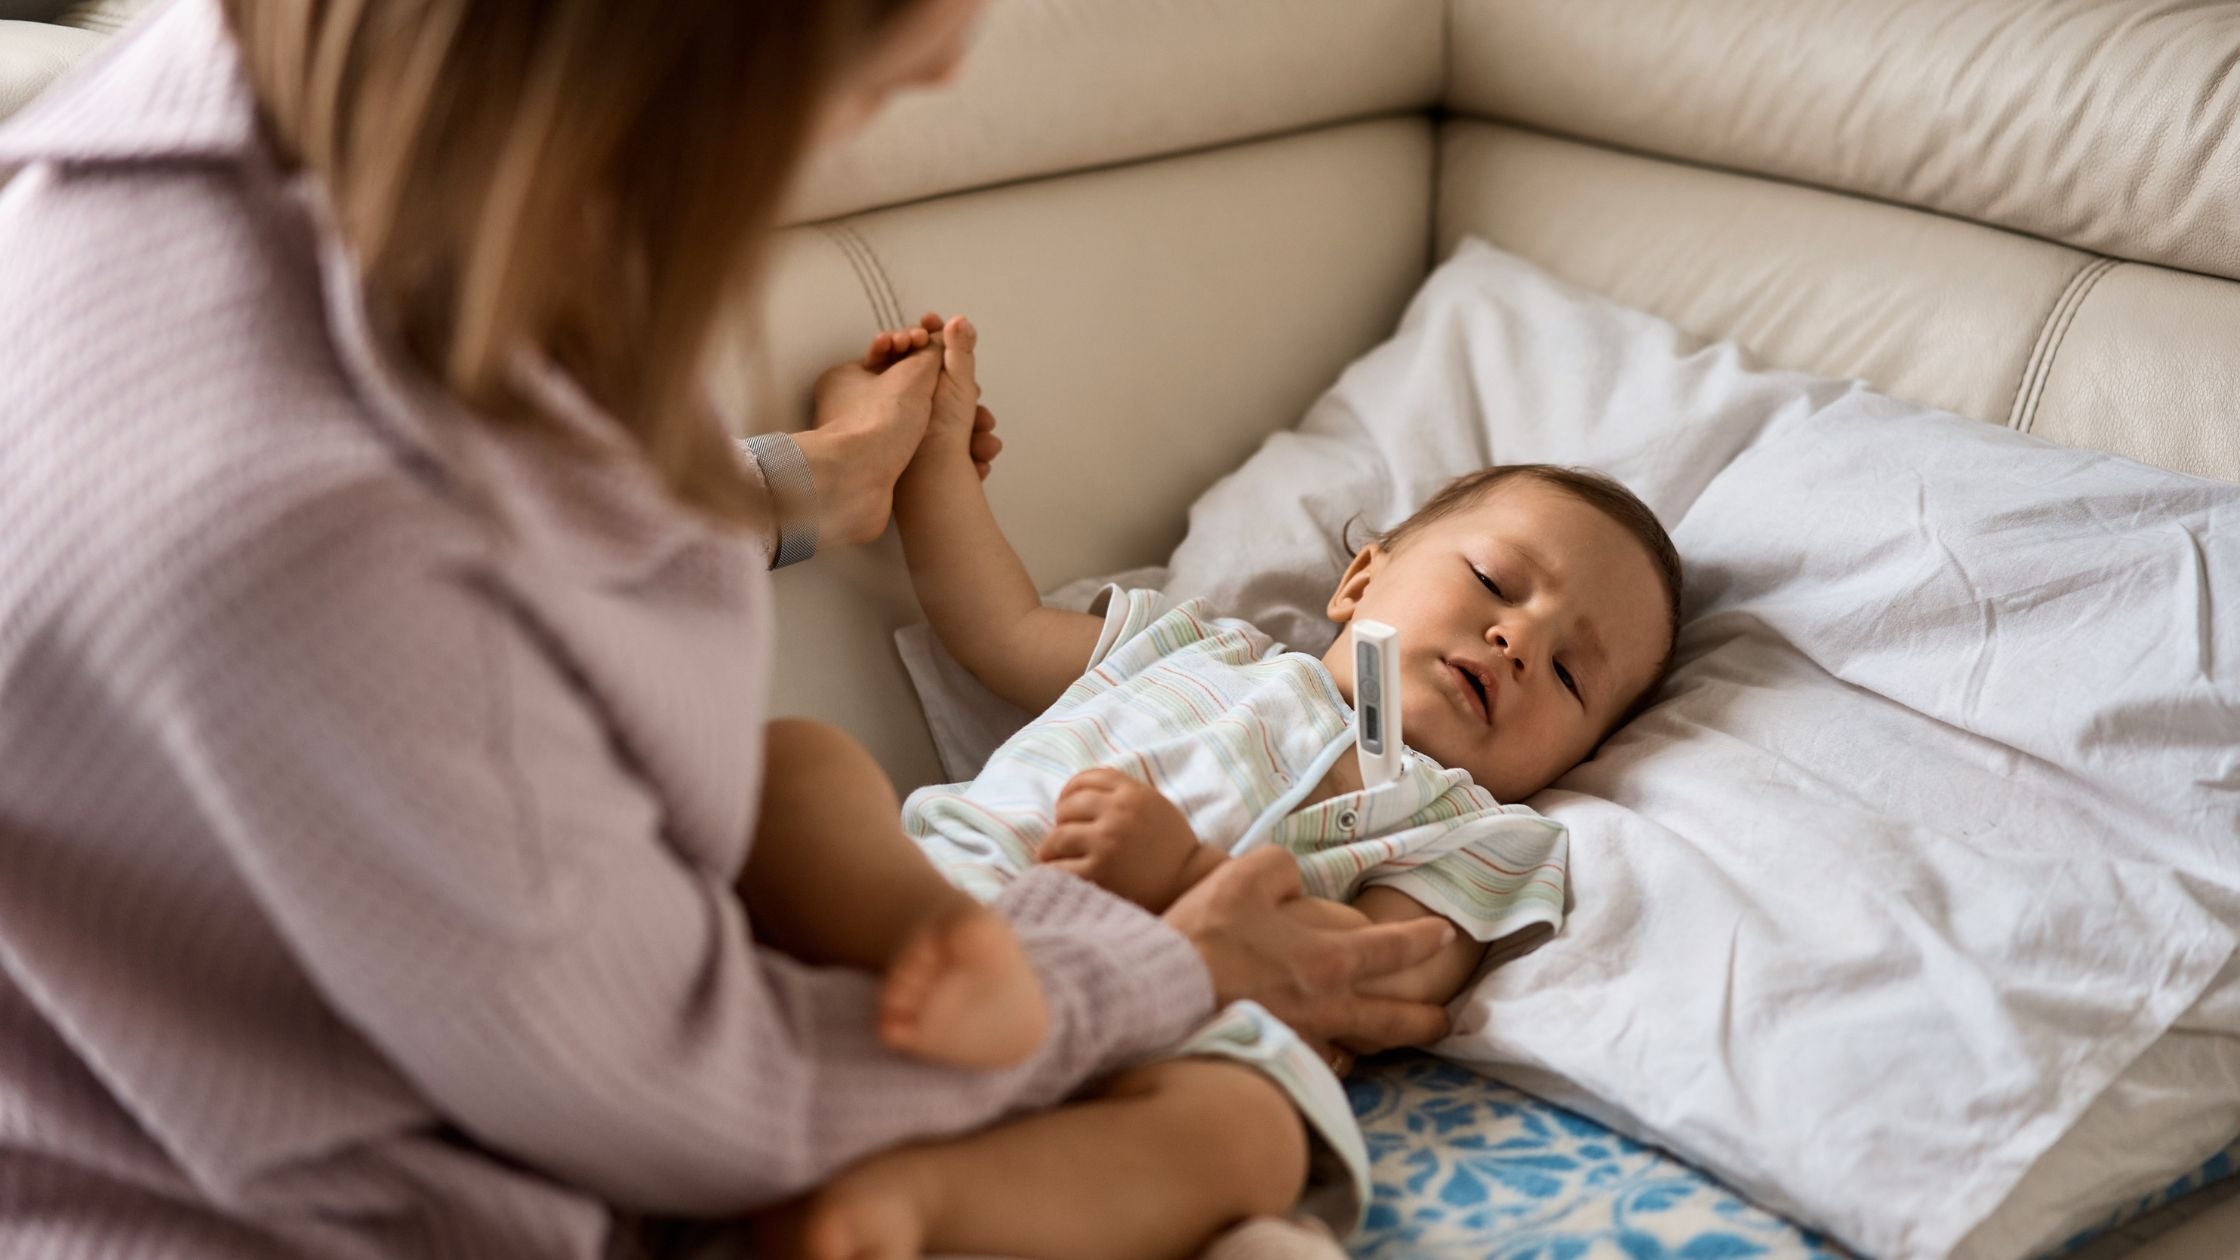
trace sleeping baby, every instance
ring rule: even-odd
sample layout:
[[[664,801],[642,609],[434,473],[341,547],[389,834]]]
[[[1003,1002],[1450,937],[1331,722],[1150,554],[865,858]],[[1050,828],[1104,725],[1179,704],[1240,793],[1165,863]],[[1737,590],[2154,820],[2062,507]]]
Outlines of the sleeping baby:
[[[1046,607],[990,511],[969,450],[977,401],[974,329],[960,318],[945,325],[932,425],[896,492],[895,508],[912,580],[933,629],[951,654],[993,692],[1039,716],[996,751],[977,780],[913,793],[902,826],[956,883],[985,901],[1037,862],[1070,870],[1156,913],[1235,854],[1276,845],[1296,858],[1308,896],[1296,913],[1332,923],[1442,916],[1458,929],[1446,951],[1393,981],[1389,995],[1444,1003],[1481,968],[1545,941],[1564,915],[1566,838],[1563,826],[1517,803],[1581,761],[1655,692],[1671,664],[1681,581],[1679,557],[1652,513],[1624,487],[1598,474],[1539,465],[1491,467],[1450,482],[1413,515],[1356,551],[1326,604],[1340,635],[1321,657],[1289,650],[1248,625],[1142,591],[1109,589],[1092,613]],[[785,1218],[771,1241],[830,1260],[949,1251],[1053,1257],[1189,1254],[1229,1222],[1289,1210],[1305,1188],[1309,1207],[1346,1229],[1366,1199],[1366,1159],[1336,1075],[1344,1050],[1307,1044],[1257,1006],[1240,1002],[1157,1061],[1121,1074],[1079,1103],[948,1142],[907,1148],[866,1159]],[[1396,779],[1365,785],[1355,749],[1351,624],[1367,618],[1397,629],[1402,727],[1409,752]],[[1204,1167],[1257,1169],[1250,1177],[1207,1177]]]

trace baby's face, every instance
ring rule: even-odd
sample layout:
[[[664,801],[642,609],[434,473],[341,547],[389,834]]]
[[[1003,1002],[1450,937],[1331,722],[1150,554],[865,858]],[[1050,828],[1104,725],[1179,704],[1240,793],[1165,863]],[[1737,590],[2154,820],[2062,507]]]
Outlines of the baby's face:
[[[1392,551],[1373,545],[1357,555],[1327,607],[1333,620],[1375,619],[1399,631],[1403,740],[1449,768],[1462,768],[1504,803],[1523,799],[1581,761],[1652,679],[1667,644],[1668,613],[1659,575],[1646,548],[1606,515],[1558,488],[1522,476],[1495,487],[1480,501],[1407,537]],[[1344,632],[1324,659],[1349,702],[1353,697],[1352,635]]]

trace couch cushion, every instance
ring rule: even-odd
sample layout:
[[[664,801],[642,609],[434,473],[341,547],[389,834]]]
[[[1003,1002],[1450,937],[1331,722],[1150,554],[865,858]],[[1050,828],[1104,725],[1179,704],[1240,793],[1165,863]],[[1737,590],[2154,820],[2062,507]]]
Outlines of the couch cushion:
[[[2047,334],[2046,366],[2032,406],[2016,416],[2016,427],[2066,445],[2112,450],[2140,460],[2204,476],[2240,481],[2240,421],[2234,413],[2240,394],[2240,284],[2143,264],[2125,263],[2104,268]]]
[[[74,0],[55,20],[64,25],[105,35],[114,35],[139,16],[155,7],[156,0]]]
[[[2240,278],[2240,75],[2240,7],[2167,0],[1993,0],[1689,0],[1645,6],[1626,0],[1454,0],[1449,106],[1630,148],[1861,193],[2022,231],[2115,256]]]
[[[1636,155],[1479,121],[1457,120],[1442,128],[1437,243],[1443,253],[1464,235],[1477,235],[1617,300],[1653,312],[1702,337],[1735,341],[1769,364],[1866,381],[1885,393],[2077,446],[2099,448],[2192,474],[2240,480],[2240,429],[2232,425],[2230,401],[2240,381],[2230,347],[2240,343],[2240,284],[2156,267],[2110,260],[2026,236],[1848,195]]]
[[[13,114],[101,44],[101,37],[91,32],[38,21],[0,20],[0,119]]]
[[[2090,255],[2030,238],[1817,189],[1717,172],[1476,121],[1454,121],[1443,129],[1436,246],[1443,257],[1464,236],[1477,235],[1625,304],[1652,312],[1702,337],[1735,341],[1766,362],[1827,375],[1862,378],[1884,392],[1995,423],[2006,423],[2042,317]]]
[[[788,217],[799,222],[1033,176],[1166,154],[1431,104],[1439,91],[1446,10],[1443,0],[1130,0],[1124,3],[993,4],[957,83],[941,91],[903,96],[854,140],[810,171]]]

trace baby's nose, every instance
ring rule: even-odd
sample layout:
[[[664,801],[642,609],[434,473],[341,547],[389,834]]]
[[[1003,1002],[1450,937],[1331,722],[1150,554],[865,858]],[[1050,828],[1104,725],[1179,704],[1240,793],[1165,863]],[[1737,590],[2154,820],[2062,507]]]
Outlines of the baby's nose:
[[[1516,672],[1522,672],[1525,667],[1524,654],[1513,645],[1511,634],[1506,630],[1499,627],[1490,628],[1487,636],[1490,644],[1500,652],[1511,669]]]

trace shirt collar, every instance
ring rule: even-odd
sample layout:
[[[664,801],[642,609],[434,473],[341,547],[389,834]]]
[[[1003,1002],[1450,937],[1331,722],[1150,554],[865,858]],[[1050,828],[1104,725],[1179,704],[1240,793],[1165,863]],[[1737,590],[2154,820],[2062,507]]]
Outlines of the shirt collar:
[[[369,420],[420,476],[500,517],[514,540],[608,586],[632,585],[652,575],[690,544],[730,540],[671,501],[650,468],[628,456],[594,463],[565,454],[540,437],[475,418],[402,356],[358,281],[355,257],[339,231],[321,182],[306,173],[281,178],[263,134],[256,96],[218,0],[171,0],[100,50],[62,83],[0,126],[0,169],[43,162],[71,168],[199,163],[240,167],[245,178],[266,183],[278,203],[307,223],[336,359]],[[524,353],[513,366],[516,385],[558,424],[603,453],[630,450],[627,432],[542,357]]]

